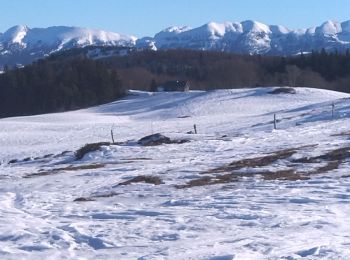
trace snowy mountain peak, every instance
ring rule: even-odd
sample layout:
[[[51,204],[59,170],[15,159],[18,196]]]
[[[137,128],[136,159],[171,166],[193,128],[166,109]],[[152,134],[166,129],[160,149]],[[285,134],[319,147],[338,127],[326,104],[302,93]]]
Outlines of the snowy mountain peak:
[[[10,28],[4,33],[1,36],[0,40],[3,41],[13,43],[22,44],[22,40],[26,35],[29,30],[29,28],[25,25],[18,25]]]
[[[92,45],[103,46],[135,46],[137,38],[133,36],[122,35],[117,33],[104,31],[100,30],[76,27],[56,26],[45,28],[29,28],[24,25],[18,25],[9,29],[4,33],[0,35],[0,66],[7,64],[24,64],[29,63],[36,59],[41,58],[59,50],[67,49],[75,47],[83,47]],[[16,57],[16,60],[15,60],[11,57]]]
[[[173,27],[169,27],[156,34],[154,38],[162,39],[174,37],[179,34],[185,32],[189,30],[191,30],[191,28],[187,26],[171,26]]]
[[[315,32],[318,34],[325,35],[334,35],[342,32],[342,27],[340,23],[329,20],[329,21],[324,22],[321,26],[317,27]]]
[[[172,33],[176,34],[184,32],[190,30],[191,28],[187,26],[171,26],[173,27],[169,27],[162,31],[164,33]]]
[[[208,31],[213,35],[220,36],[224,36],[226,32],[228,24],[224,24],[220,23],[211,22],[205,25]]]
[[[247,54],[280,55],[293,55],[303,52],[309,52],[316,50],[326,49],[330,51],[336,49],[342,53],[350,48],[350,20],[341,23],[329,20],[319,26],[306,29],[298,29],[292,30],[280,25],[269,25],[251,20],[240,22],[210,22],[196,28],[191,28],[187,26],[172,26],[161,31],[153,37],[146,37],[139,39],[135,37],[106,31],[78,27],[56,26],[45,28],[29,28],[24,25],[15,26],[0,34],[0,67],[6,64],[11,65],[19,63],[24,64],[29,63],[36,59],[41,58],[59,50],[93,45],[102,46],[123,46],[154,50],[183,48],[184,49],[223,51]]]
[[[270,26],[269,27],[269,28],[271,32],[271,33],[276,34],[287,34],[291,32],[291,30],[283,26],[279,25],[272,25]]]
[[[332,50],[336,49],[341,52],[350,49],[350,21],[346,21],[342,23],[329,20],[317,27],[313,27],[306,29],[298,29],[292,30],[280,25],[267,25],[263,23],[251,20],[247,20],[242,22],[223,22],[225,23],[210,22],[199,27],[191,29],[187,27],[171,27],[155,35],[154,39],[151,37],[143,38],[138,40],[136,46],[142,48],[146,46],[153,49],[174,49],[181,48],[201,50],[210,50],[232,52],[247,54],[288,55],[294,55],[301,52],[310,52],[314,50],[320,50],[324,48],[328,50]]]
[[[246,20],[248,21],[244,21],[241,23],[242,25],[243,30],[245,33],[250,32],[260,33],[261,32],[267,33],[271,33],[269,26],[259,22],[250,20]]]

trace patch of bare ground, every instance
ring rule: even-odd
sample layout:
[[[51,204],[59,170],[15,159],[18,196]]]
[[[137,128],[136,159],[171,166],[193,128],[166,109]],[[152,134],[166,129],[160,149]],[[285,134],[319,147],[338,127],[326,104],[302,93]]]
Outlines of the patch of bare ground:
[[[79,197],[73,200],[75,202],[83,202],[94,201],[94,199],[90,197]]]
[[[307,171],[307,175],[323,174],[324,173],[330,172],[330,171],[338,169],[340,164],[343,162],[341,161],[330,161],[324,166],[322,166],[308,172]]]
[[[239,176],[237,176],[233,174],[223,174],[225,175],[211,176],[207,176],[196,179],[191,180],[185,184],[183,185],[175,185],[175,187],[179,189],[190,188],[199,186],[203,186],[228,183],[234,182],[239,180]]]
[[[288,181],[307,180],[311,178],[301,173],[296,172],[294,169],[289,169],[287,170],[282,170],[274,172],[269,171],[267,172],[259,173],[263,179],[268,181],[273,180]]]
[[[228,183],[240,181],[242,178],[247,177],[251,178],[259,176],[264,180],[278,180],[283,181],[290,180],[288,181],[307,180],[311,178],[301,173],[296,172],[292,169],[288,169],[286,170],[281,170],[273,172],[272,171],[268,171],[252,173],[240,173],[240,172],[214,176],[207,176],[196,179],[194,179],[183,185],[176,185],[175,187],[179,189],[190,188],[199,186],[203,186]]]
[[[313,169],[305,173],[305,175],[309,176],[313,175],[326,173],[335,170],[339,168],[339,167],[346,159],[350,158],[350,147],[343,147],[329,151],[322,155],[311,157],[305,157],[291,161],[294,163],[300,163],[304,164],[313,163],[319,163],[326,162],[326,165]]]
[[[350,157],[350,147],[343,147],[333,150],[329,151],[326,153],[322,155],[313,157],[305,157],[291,161],[294,163],[316,163],[324,161],[341,161],[346,159]]]
[[[86,165],[80,165],[76,166],[72,165],[65,167],[52,169],[50,170],[40,170],[39,172],[26,175],[22,178],[31,178],[35,177],[46,176],[50,175],[57,174],[63,171],[75,171],[84,170],[97,169],[105,167],[105,164],[90,164]]]
[[[342,132],[335,134],[334,134],[330,136],[337,137],[341,136],[350,137],[350,131],[344,131],[346,132]]]
[[[203,172],[201,173],[204,174],[208,174],[226,172],[230,172],[238,170],[244,168],[253,168],[267,166],[277,161],[278,160],[289,158],[291,156],[296,153],[299,148],[294,148],[292,149],[286,149],[275,152],[264,156],[251,158],[247,159],[244,159],[230,163],[230,164],[226,165],[213,169]]]
[[[89,197],[79,197],[73,200],[73,202],[85,202],[94,201],[99,198],[107,198],[117,196],[121,194],[122,193],[113,192],[110,192],[106,193],[96,195],[93,195]]]
[[[137,176],[127,181],[119,183],[111,188],[115,188],[119,186],[129,185],[133,183],[145,183],[149,184],[158,185],[163,184],[162,180],[159,177],[155,176],[150,176],[140,175],[142,176]],[[74,199],[74,202],[82,202],[95,201],[95,199],[101,198],[105,198],[117,196],[121,194],[113,191],[96,195],[92,195],[88,197],[81,197]]]
[[[118,186],[127,185],[129,185],[133,183],[144,183],[158,185],[163,184],[162,180],[159,177],[155,176],[151,176],[141,175],[133,178],[124,182],[118,184]]]
[[[177,185],[176,188],[187,188],[225,183],[239,181],[244,177],[254,177],[259,176],[264,180],[268,181],[272,180],[289,181],[306,180],[310,179],[312,175],[321,174],[329,172],[338,169],[340,164],[342,164],[344,160],[350,157],[350,147],[342,147],[328,152],[322,155],[313,157],[305,157],[291,161],[295,164],[316,163],[326,163],[326,165],[303,172],[299,172],[294,169],[279,170],[275,171],[249,172],[244,173],[237,171],[243,168],[257,168],[270,165],[278,160],[287,159],[299,150],[303,148],[308,148],[313,146],[305,146],[297,148],[281,150],[268,155],[249,159],[244,159],[201,173],[202,174],[216,174],[225,172],[227,174],[211,176],[207,176],[195,179],[192,180],[183,185]]]

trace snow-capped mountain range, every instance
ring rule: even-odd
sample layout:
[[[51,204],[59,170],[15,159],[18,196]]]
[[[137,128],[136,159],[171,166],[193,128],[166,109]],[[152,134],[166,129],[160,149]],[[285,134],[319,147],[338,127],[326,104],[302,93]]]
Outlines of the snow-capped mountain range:
[[[0,34],[0,65],[21,63],[25,64],[54,52],[75,47],[82,47],[94,45],[101,46],[124,46],[157,50],[162,49],[183,48],[201,50],[211,50],[252,54],[275,55],[290,55],[322,49],[344,51],[350,47],[350,21],[341,22],[328,21],[317,27],[302,29],[292,30],[280,25],[268,25],[258,22],[249,20],[242,22],[231,22],[219,23],[211,22],[196,28],[184,27],[170,27],[158,33],[153,37],[146,37],[138,39],[133,36],[122,35],[117,33],[85,28],[58,26],[43,28],[31,28],[21,25],[13,27]]]
[[[75,47],[82,47],[94,45],[101,46],[135,46],[137,38],[132,36],[127,36],[112,32],[108,32],[100,30],[75,27],[56,26],[45,28],[29,28],[23,25],[17,25],[0,34],[0,65],[9,64],[26,64],[60,50],[69,49]]]

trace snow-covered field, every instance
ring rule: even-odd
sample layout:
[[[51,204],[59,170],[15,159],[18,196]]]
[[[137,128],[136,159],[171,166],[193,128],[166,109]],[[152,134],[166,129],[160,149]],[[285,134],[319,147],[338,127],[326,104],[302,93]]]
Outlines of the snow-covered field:
[[[2,119],[0,125],[0,259],[221,259],[349,259],[350,253],[350,160],[350,95],[323,90],[299,88],[296,94],[269,94],[270,88],[180,93],[157,93],[133,92],[125,99],[97,107],[72,112]],[[157,146],[142,146],[137,144],[137,139],[158,132],[175,140],[184,139],[191,141],[181,144],[165,144]],[[111,127],[118,145],[106,145],[77,161],[73,153],[86,143],[109,142]],[[141,182],[143,175],[162,182],[158,185]],[[277,115],[277,130],[273,130],[273,114]],[[193,124],[197,125],[198,134],[188,134],[193,128]],[[331,113],[333,101],[335,105],[334,120]]]

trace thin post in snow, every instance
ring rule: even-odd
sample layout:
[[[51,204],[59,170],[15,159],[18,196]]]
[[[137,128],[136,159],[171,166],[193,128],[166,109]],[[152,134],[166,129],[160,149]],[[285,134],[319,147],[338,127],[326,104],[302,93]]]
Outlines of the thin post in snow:
[[[111,129],[111,135],[112,143],[114,144],[115,143],[114,139],[113,126]]]
[[[333,101],[332,106],[332,121],[334,119],[335,113],[335,105]]]
[[[197,127],[195,123],[193,127],[194,127],[194,133],[197,134]]]
[[[277,125],[276,114],[274,114],[274,129],[276,130],[277,129]]]

